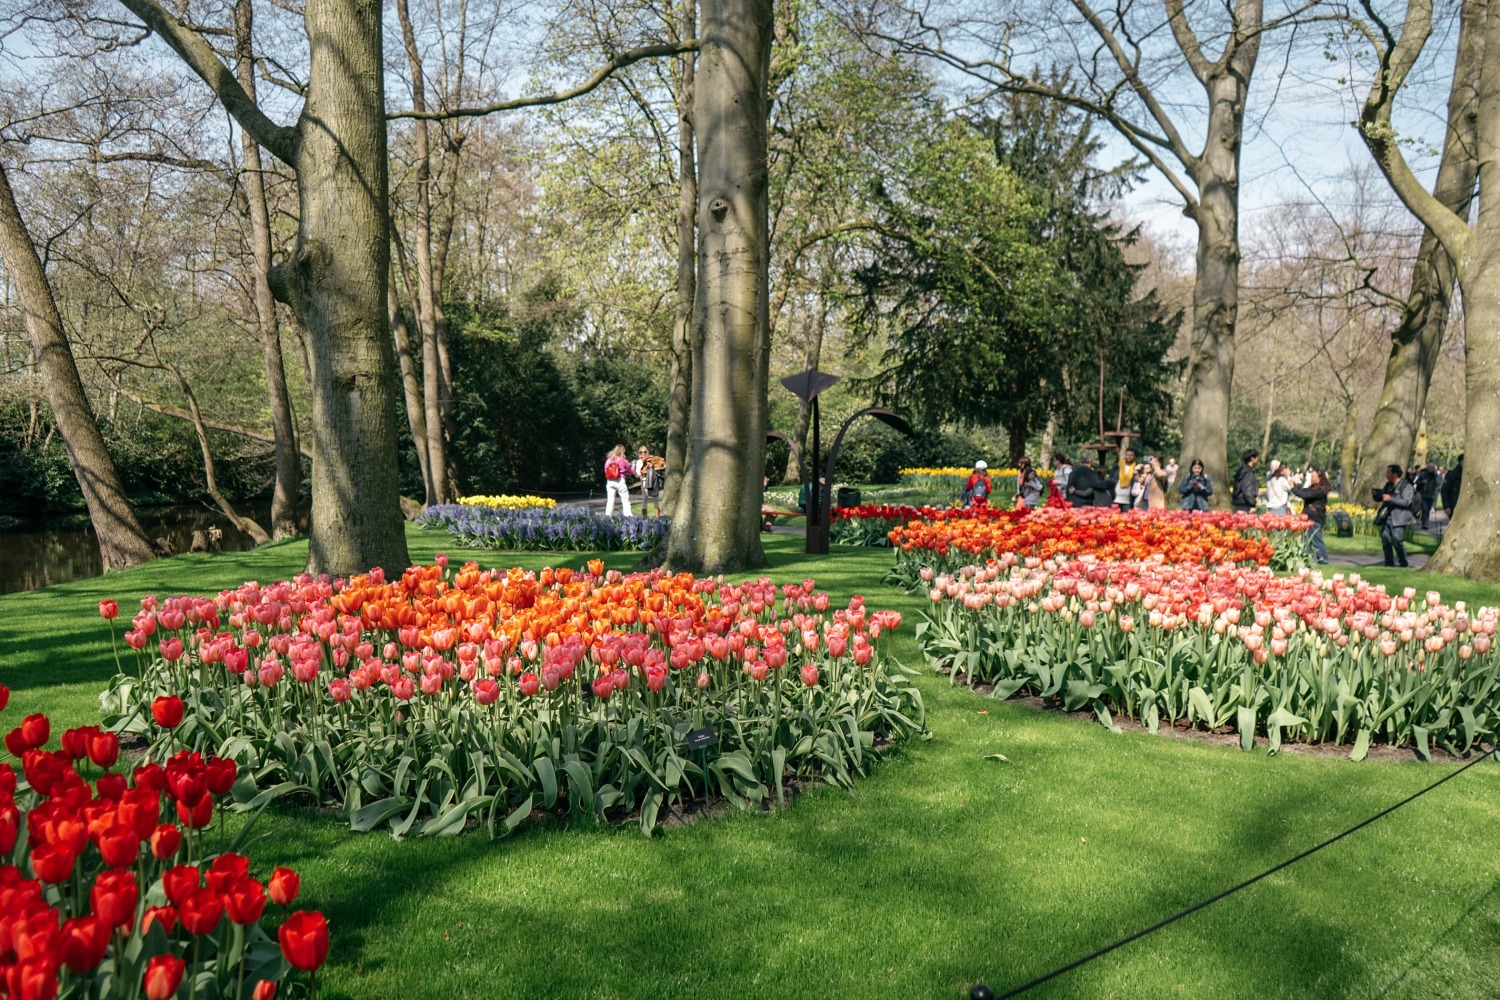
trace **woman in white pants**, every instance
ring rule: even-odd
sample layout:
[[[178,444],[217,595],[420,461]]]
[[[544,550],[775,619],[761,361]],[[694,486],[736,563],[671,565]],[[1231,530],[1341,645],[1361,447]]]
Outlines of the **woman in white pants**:
[[[625,445],[619,444],[611,452],[605,462],[606,516],[612,516],[617,497],[622,505],[623,515],[629,518],[632,514],[627,479],[633,472],[631,464],[625,456]]]

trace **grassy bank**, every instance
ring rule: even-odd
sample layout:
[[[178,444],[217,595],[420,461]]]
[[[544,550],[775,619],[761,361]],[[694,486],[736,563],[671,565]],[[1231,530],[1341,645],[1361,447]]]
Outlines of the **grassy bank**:
[[[776,816],[729,815],[643,839],[634,828],[534,825],[499,843],[476,836],[397,843],[382,835],[361,836],[324,817],[283,812],[264,818],[256,865],[294,864],[304,875],[304,904],[325,910],[335,931],[332,958],[320,986],[324,997],[958,997],[975,979],[1012,986],[1224,888],[1401,799],[1454,766],[1288,754],[1269,757],[1196,741],[1108,731],[1089,723],[991,700],[930,677],[921,680],[934,739],[905,747],[849,793],[818,788]],[[1036,992],[1046,997],[1491,997],[1500,959],[1500,857],[1487,834],[1500,819],[1500,767],[1485,764],[1394,815],[1281,874]],[[214,592],[248,578],[270,581],[300,569],[305,546],[289,542],[244,554],[178,558],[105,578],[0,598],[0,680],[16,689],[5,722],[44,709],[70,725],[95,720],[94,697],[114,667],[96,601],[113,596],[125,606],[141,593]],[[855,591],[907,615],[896,653],[916,665],[911,634],[921,603],[879,586],[890,550],[842,550],[822,559],[801,555],[798,536],[767,536],[775,578],[813,577],[840,599]],[[480,553],[482,565],[581,564],[587,556]],[[1476,603],[1500,601],[1498,589],[1442,579],[1438,590]],[[413,559],[454,550],[443,536],[412,531]],[[1434,586],[1423,574],[1375,570],[1364,575],[1391,585]],[[608,565],[628,569],[636,556],[616,553]]]

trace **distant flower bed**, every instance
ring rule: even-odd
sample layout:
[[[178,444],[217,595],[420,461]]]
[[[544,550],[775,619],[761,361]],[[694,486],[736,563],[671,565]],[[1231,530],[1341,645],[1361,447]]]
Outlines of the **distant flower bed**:
[[[902,477],[920,478],[967,477],[973,471],[972,467],[906,467],[898,470],[898,474]],[[1016,467],[988,470],[991,477],[1015,477],[1020,473]],[[1052,471],[1038,469],[1037,473],[1039,477],[1047,478],[1053,475]]]
[[[474,495],[459,498],[456,503],[461,505],[508,509],[553,509],[558,505],[555,499],[540,497],[516,495]]]
[[[670,525],[665,517],[608,517],[579,508],[523,509],[455,504],[428,507],[418,521],[419,526],[446,530],[464,547],[479,548],[552,551],[588,551],[649,550],[665,537]]]
[[[1031,510],[952,508],[894,527],[889,537],[898,551],[894,578],[907,588],[915,585],[915,568],[926,566],[949,572],[982,557],[1011,553],[1023,557],[1088,556],[1101,560],[1157,560],[1174,563],[1270,565],[1274,569],[1296,568],[1302,553],[1300,533],[1310,525],[1302,516],[1255,515],[1225,512],[1145,511],[1121,512],[1111,508],[1046,508]]]

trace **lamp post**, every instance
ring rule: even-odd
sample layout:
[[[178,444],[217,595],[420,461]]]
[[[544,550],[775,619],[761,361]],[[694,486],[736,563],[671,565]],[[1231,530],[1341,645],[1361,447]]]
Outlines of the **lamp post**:
[[[817,396],[841,380],[838,376],[811,369],[804,372],[782,379],[782,385],[800,400],[811,406],[811,460],[807,464],[809,478],[806,517],[806,552],[812,554],[826,554],[828,550],[828,533],[826,521],[826,509],[822,501],[823,488],[818,478],[820,451],[820,416]]]
[[[911,426],[895,412],[879,407],[870,407],[857,411],[844,422],[837,434],[824,467],[820,452],[820,418],[817,395],[839,382],[839,377],[811,369],[782,380],[785,387],[811,406],[812,447],[809,461],[803,466],[810,477],[806,516],[806,552],[810,554],[827,554],[829,547],[829,531],[831,523],[831,491],[838,452],[846,433],[857,418],[871,416],[908,436],[914,435]]]

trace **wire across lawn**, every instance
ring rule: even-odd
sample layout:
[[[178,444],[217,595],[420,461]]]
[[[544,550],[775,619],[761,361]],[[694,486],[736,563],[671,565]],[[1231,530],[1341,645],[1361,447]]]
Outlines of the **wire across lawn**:
[[[384,835],[354,835],[334,818],[281,810],[260,820],[256,864],[290,864],[303,873],[303,905],[323,909],[333,928],[333,953],[319,987],[323,998],[889,998],[960,997],[978,979],[1001,991],[1174,912],[1369,816],[1455,767],[1255,752],[1128,731],[1118,736],[1088,722],[992,700],[928,676],[921,681],[934,739],[903,747],[851,793],[815,788],[779,815],[726,814],[643,838],[635,827],[537,823],[498,843],[479,835],[397,842]],[[1038,997],[1137,997],[1493,997],[1500,964],[1500,856],[1492,833],[1500,820],[1500,766],[1483,765],[1380,823],[1242,893],[1038,990]],[[213,593],[247,579],[278,580],[300,569],[306,545],[292,541],[247,553],[177,557],[123,573],[0,598],[0,679],[14,690],[5,728],[33,710],[53,713],[56,728],[98,721],[96,696],[115,667],[96,601],[111,596],[126,606],[142,593]],[[798,537],[766,536],[774,578],[813,578],[841,600],[854,592],[906,614],[896,654],[920,668],[912,633],[921,603],[880,585],[891,551],[836,547],[831,557],[804,557]],[[444,551],[488,565],[581,565],[591,554],[461,553],[443,533],[409,530],[413,560]],[[1389,570],[1368,577],[1484,604],[1500,601],[1500,588]],[[610,568],[630,569],[635,554],[605,554]]]

